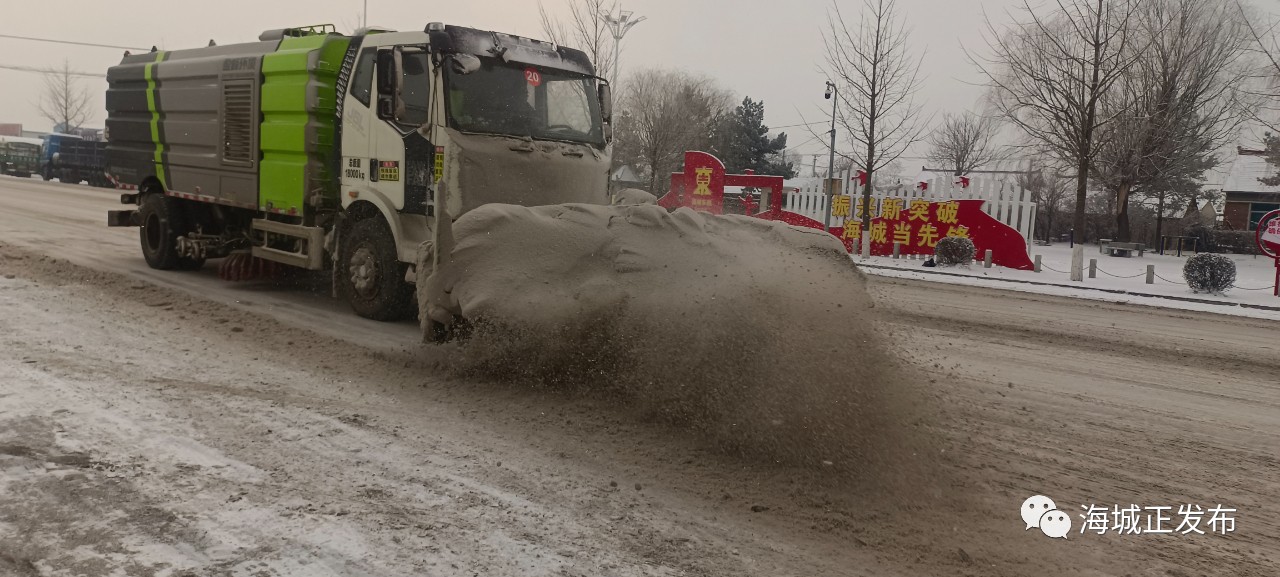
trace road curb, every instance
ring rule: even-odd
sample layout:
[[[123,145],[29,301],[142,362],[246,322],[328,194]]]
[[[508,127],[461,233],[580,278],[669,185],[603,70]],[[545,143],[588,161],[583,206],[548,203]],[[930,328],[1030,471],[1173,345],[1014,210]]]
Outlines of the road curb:
[[[1052,283],[992,277],[957,274],[933,270],[918,270],[889,266],[864,263],[855,261],[856,266],[869,268],[963,278],[972,278],[1002,282],[1083,290],[1123,295],[1164,299],[1185,302],[1280,312],[1280,306],[1273,306],[1242,303],[1225,302],[1207,299],[1156,294],[1114,289]]]

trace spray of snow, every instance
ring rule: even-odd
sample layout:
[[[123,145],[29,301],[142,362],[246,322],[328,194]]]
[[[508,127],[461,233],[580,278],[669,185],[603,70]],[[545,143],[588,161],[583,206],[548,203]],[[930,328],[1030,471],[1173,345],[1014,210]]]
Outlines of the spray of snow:
[[[459,348],[454,368],[461,374],[615,396],[640,411],[692,429],[733,450],[810,463],[865,463],[887,447],[867,439],[894,429],[886,422],[897,418],[896,362],[875,334],[865,280],[836,238],[820,232],[741,216],[715,216],[682,209],[673,212],[648,204],[613,207],[569,204],[534,208],[492,204],[468,213],[454,223],[455,246],[448,263],[425,282],[425,300],[474,323],[474,336]]]

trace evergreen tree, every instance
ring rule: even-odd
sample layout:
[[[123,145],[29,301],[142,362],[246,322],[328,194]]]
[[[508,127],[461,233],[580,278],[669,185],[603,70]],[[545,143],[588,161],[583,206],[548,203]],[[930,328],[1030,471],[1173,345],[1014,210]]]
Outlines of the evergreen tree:
[[[771,139],[768,128],[764,123],[764,103],[747,97],[732,112],[724,117],[717,127],[713,152],[724,162],[729,173],[743,173],[749,169],[760,175],[775,175],[790,178],[795,176],[794,165],[783,158],[787,145],[787,136],[784,132]]]

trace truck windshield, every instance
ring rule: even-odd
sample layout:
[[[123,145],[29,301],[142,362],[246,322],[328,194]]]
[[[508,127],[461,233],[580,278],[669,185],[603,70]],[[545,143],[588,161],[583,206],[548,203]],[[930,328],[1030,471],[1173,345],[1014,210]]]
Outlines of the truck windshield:
[[[519,64],[508,64],[492,58],[480,58],[481,64],[477,69],[461,72],[451,66],[446,67],[450,126],[463,131],[585,143],[604,146],[600,112],[592,78],[563,71]]]
[[[10,142],[2,144],[0,147],[7,148],[8,151],[15,154],[27,156],[37,156],[39,152],[39,146],[34,144],[17,142]]]

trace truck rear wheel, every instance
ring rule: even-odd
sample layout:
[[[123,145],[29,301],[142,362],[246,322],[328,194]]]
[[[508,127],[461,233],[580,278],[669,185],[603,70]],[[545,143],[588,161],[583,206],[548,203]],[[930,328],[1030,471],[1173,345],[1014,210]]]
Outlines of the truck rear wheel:
[[[141,224],[139,231],[142,251],[146,261],[151,268],[161,270],[171,270],[179,267],[184,263],[178,254],[176,239],[184,233],[181,217],[181,212],[174,199],[155,193],[150,193],[143,197],[138,213]]]
[[[390,321],[409,317],[414,288],[404,280],[404,270],[397,258],[393,237],[386,224],[376,217],[353,223],[341,243],[337,275],[340,294],[360,316],[379,321]]]

